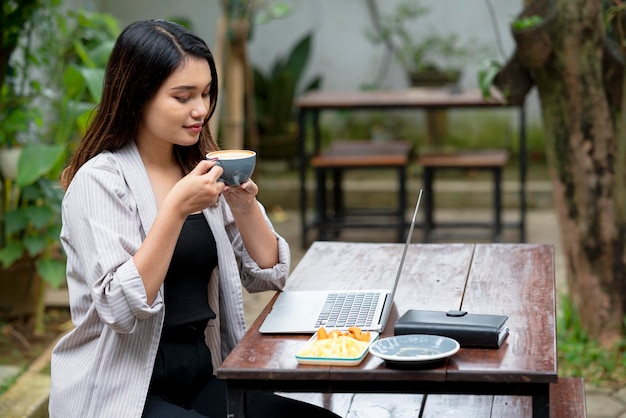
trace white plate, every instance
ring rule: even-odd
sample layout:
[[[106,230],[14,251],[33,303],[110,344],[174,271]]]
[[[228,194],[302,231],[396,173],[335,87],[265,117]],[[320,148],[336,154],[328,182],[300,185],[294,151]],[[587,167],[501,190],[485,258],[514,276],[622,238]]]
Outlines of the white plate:
[[[447,337],[421,334],[408,334],[406,335],[394,336],[378,340],[370,346],[369,351],[372,354],[383,359],[387,363],[391,365],[401,366],[420,365],[426,363],[438,362],[457,353],[460,348],[460,344],[455,340]]]
[[[299,364],[312,365],[326,365],[349,366],[355,366],[360,364],[368,353],[368,350],[372,343],[377,340],[379,334],[376,332],[370,332],[370,339],[369,343],[365,345],[362,351],[356,357],[328,357],[308,356],[304,356],[297,354],[295,356]],[[300,353],[317,339],[317,334],[314,334],[304,347],[298,352]]]

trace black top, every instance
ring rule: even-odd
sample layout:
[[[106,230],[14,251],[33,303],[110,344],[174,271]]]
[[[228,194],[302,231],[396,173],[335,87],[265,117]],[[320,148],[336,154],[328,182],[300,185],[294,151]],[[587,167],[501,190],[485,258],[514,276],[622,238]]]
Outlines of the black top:
[[[217,251],[215,239],[204,215],[200,213],[189,215],[184,224],[177,242],[165,280],[165,318],[164,327],[171,327],[203,321],[205,322],[216,317],[215,313],[208,304],[208,285],[211,273],[217,265]]]

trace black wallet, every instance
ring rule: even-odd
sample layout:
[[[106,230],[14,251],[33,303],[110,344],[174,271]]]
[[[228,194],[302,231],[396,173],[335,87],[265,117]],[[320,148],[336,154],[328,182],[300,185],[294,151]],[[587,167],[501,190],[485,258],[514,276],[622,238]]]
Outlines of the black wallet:
[[[508,334],[508,328],[504,325],[509,316],[501,315],[479,314],[471,314],[464,311],[448,311],[408,310],[394,323],[394,335],[415,334],[427,334],[445,336],[456,340],[463,347],[499,348]]]

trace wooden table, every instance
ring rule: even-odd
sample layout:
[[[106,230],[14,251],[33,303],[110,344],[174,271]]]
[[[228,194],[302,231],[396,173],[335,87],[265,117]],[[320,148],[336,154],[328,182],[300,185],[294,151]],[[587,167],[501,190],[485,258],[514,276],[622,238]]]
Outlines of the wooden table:
[[[217,371],[217,376],[228,381],[229,417],[245,417],[243,398],[246,391],[255,390],[309,392],[419,393],[438,394],[445,393],[532,396],[533,417],[549,417],[549,383],[557,381],[557,353],[556,346],[554,249],[552,245],[516,244],[410,244],[391,315],[381,338],[393,335],[393,325],[397,317],[409,309],[451,310],[460,309],[473,313],[506,314],[510,335],[499,350],[463,348],[440,367],[424,370],[396,370],[387,368],[379,358],[368,355],[361,365],[352,367],[324,366],[304,366],[297,363],[295,355],[309,337],[305,335],[264,335],[259,332],[260,325],[271,308],[272,300]],[[314,242],[288,280],[286,290],[365,288],[377,288],[392,283],[402,253],[402,244],[384,243]]]
[[[299,110],[299,152],[300,206],[302,247],[306,249],[308,231],[316,225],[315,220],[309,220],[307,216],[308,202],[306,187],[307,179],[307,170],[310,158],[321,151],[321,138],[320,115],[321,111],[338,110],[387,110],[410,109],[430,111],[445,109],[519,109],[519,148],[518,152],[519,164],[519,221],[503,225],[519,229],[520,242],[526,242],[526,171],[527,165],[526,120],[524,105],[514,107],[509,105],[501,98],[497,96],[490,100],[485,100],[478,89],[458,92],[445,88],[415,88],[399,90],[353,91],[312,91],[298,98],[294,103]],[[308,138],[312,138],[312,143],[308,143]],[[309,135],[309,127],[313,131]]]

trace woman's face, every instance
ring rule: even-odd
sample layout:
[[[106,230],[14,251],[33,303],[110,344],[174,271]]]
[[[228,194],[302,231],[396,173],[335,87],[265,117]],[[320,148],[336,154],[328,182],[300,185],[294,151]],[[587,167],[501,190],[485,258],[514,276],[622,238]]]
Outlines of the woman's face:
[[[137,140],[145,145],[158,146],[159,140],[161,144],[188,146],[197,142],[210,106],[209,90],[211,81],[210,67],[207,60],[189,57],[165,80],[155,95],[146,105],[140,125]]]

